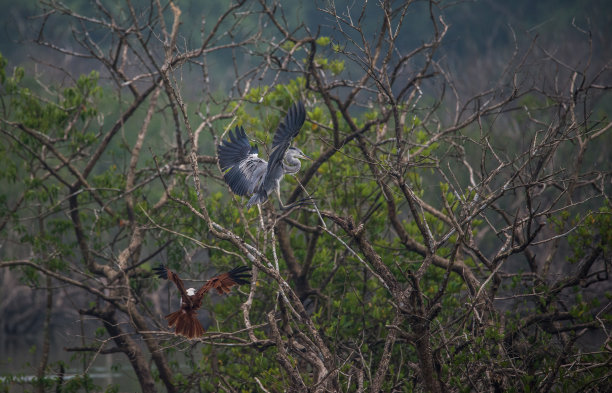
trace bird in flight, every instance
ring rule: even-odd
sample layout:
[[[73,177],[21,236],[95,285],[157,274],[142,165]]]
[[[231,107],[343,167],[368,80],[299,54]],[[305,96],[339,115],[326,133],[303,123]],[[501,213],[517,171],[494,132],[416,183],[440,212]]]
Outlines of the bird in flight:
[[[251,145],[242,126],[236,126],[234,133],[230,131],[228,140],[223,140],[218,147],[219,166],[224,173],[224,179],[234,193],[241,196],[251,196],[246,206],[248,208],[256,204],[261,204],[265,202],[272,191],[276,191],[281,208],[286,209],[280,198],[280,182],[285,174],[295,174],[301,169],[301,163],[299,159],[311,159],[296,147],[291,147],[291,143],[300,130],[305,120],[306,112],[302,102],[293,103],[285,118],[278,126],[273,139],[272,151],[268,162],[258,157],[258,147]]]
[[[179,310],[165,316],[169,327],[175,327],[175,334],[182,335],[190,339],[202,336],[206,332],[197,318],[197,311],[201,306],[203,297],[211,289],[216,289],[219,294],[225,294],[229,293],[232,286],[237,285],[248,284],[251,276],[249,272],[250,268],[246,266],[237,267],[226,273],[221,274],[214,277],[209,280],[197,291],[193,288],[185,289],[184,284],[177,274],[173,272],[162,264],[160,266],[153,269],[159,278],[173,281],[181,295],[181,305]]]

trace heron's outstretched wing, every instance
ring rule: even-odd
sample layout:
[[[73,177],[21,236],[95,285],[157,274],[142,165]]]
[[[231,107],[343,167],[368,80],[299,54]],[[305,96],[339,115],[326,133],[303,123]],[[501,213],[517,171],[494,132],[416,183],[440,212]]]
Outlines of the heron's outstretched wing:
[[[181,295],[183,303],[190,304],[191,300],[187,294],[183,283],[181,279],[173,272],[162,264],[160,266],[152,269],[160,279],[166,279],[171,281],[175,284],[179,291]]]
[[[301,101],[293,104],[289,110],[284,120],[278,126],[273,139],[273,144],[272,148],[276,149],[280,144],[291,143],[292,139],[297,135],[302,126],[305,121],[306,112],[303,104]]]
[[[237,285],[248,284],[251,276],[250,271],[250,267],[245,266],[241,266],[235,268],[228,272],[214,277],[207,281],[196,293],[194,297],[194,309],[199,307],[204,296],[210,289],[216,289],[219,294],[225,294],[229,293],[232,286]]]
[[[297,135],[305,121],[306,113],[303,103],[301,101],[292,105],[283,121],[278,126],[273,139],[272,152],[269,159],[266,174],[266,181],[270,173],[273,173],[276,167],[281,165],[285,154],[287,150],[290,146],[293,139]]]
[[[250,195],[254,193],[258,188],[266,172],[267,162],[257,156],[258,150],[256,146],[251,146],[243,128],[236,126],[235,133],[229,132],[229,140],[222,141],[218,148],[218,152],[219,162],[221,169],[224,173],[224,179],[234,193],[241,196]]]

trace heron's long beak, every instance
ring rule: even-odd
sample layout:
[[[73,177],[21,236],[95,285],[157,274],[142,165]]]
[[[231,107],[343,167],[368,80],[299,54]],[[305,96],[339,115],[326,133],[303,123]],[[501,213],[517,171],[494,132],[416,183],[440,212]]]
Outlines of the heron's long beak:
[[[301,156],[301,158],[303,158],[307,159],[311,161],[314,161],[312,158],[302,153]]]

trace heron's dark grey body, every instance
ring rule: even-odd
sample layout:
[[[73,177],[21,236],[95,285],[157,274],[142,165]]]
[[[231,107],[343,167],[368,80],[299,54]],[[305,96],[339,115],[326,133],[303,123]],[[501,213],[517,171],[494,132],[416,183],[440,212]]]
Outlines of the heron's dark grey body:
[[[308,158],[300,149],[290,146],[292,140],[298,133],[305,120],[305,110],[304,105],[300,102],[291,107],[284,121],[280,123],[274,136],[272,151],[268,162],[258,157],[258,150],[256,146],[251,146],[243,128],[237,126],[234,131],[229,133],[229,140],[224,140],[218,147],[218,156],[221,169],[224,173],[224,179],[234,193],[243,196],[253,195],[248,202],[247,207],[265,202],[272,191],[277,191],[279,194],[280,181],[285,174],[295,174],[301,169],[301,163],[298,158]]]

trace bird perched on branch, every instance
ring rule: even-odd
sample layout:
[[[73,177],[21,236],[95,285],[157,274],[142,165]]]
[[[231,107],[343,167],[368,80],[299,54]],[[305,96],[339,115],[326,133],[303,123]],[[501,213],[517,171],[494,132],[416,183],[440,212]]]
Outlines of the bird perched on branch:
[[[281,208],[288,208],[283,205],[280,196],[280,182],[285,174],[295,174],[300,170],[301,166],[300,158],[311,159],[299,149],[291,146],[292,141],[298,133],[305,121],[306,113],[303,103],[299,102],[292,105],[283,121],[279,125],[274,135],[272,149],[268,162],[258,157],[258,146],[251,146],[243,127],[236,126],[234,133],[230,131],[228,140],[224,140],[218,147],[219,164],[224,174],[224,179],[234,193],[241,196],[247,196],[252,195],[247,204],[247,208],[253,205],[265,202],[272,191],[276,191]]]
[[[188,338],[193,338],[201,336],[206,332],[197,318],[197,311],[201,306],[203,297],[211,289],[216,289],[219,294],[225,294],[229,293],[232,286],[237,285],[248,284],[251,276],[248,272],[250,268],[245,266],[237,267],[226,273],[221,274],[210,279],[197,291],[193,288],[185,289],[183,282],[177,275],[162,264],[160,266],[153,269],[159,278],[173,281],[181,295],[181,306],[179,310],[165,316],[169,327],[175,327],[175,334],[182,335]]]

